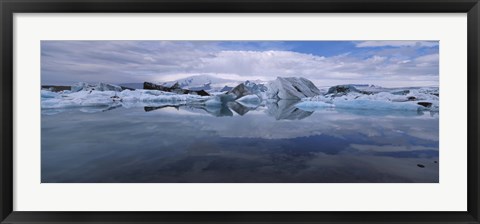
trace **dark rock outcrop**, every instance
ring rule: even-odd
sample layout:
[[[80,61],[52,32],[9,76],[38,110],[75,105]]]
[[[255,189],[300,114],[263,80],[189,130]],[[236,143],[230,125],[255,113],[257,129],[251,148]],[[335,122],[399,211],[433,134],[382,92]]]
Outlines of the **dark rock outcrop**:
[[[235,102],[230,102],[227,104],[230,109],[234,111],[238,114],[242,116],[244,115],[251,110],[250,108],[246,107],[239,103]]]
[[[430,108],[432,105],[432,103],[428,102],[418,102],[417,104],[427,108]]]
[[[415,101],[417,98],[413,96],[410,96],[406,98],[408,99],[406,100],[411,101]]]
[[[231,94],[235,95],[235,100],[247,95],[251,95],[252,94],[245,85],[246,84],[242,83],[236,86],[236,87],[229,91],[228,92],[227,94]]]
[[[403,90],[401,91],[393,92],[390,94],[397,95],[406,95],[410,93],[410,90]]]
[[[42,85],[41,88],[44,89],[48,89],[50,91],[54,92],[58,92],[66,90],[71,90],[71,86],[63,86],[47,85]]]
[[[148,112],[156,110],[166,108],[170,108],[168,107],[174,108],[178,110],[180,106],[176,105],[163,105],[165,106],[149,107],[144,107],[144,111],[147,112]]]
[[[136,89],[132,88],[123,86],[119,86],[123,89],[121,90],[129,90],[133,91]]]
[[[144,82],[143,88],[145,89],[154,90],[158,90],[167,92],[171,92],[179,94],[191,94],[203,96],[209,96],[211,95],[207,92],[203,90],[192,90],[184,89],[180,88],[179,84],[177,83],[176,83],[170,87],[163,86],[148,82]]]
[[[166,87],[161,85],[154,84],[149,82],[144,82],[143,87],[143,89],[153,90],[157,90],[171,92],[171,91],[170,87]]]
[[[367,91],[363,91],[359,90],[355,87],[352,85],[336,85],[338,86],[333,86],[329,88],[326,94],[331,94],[334,96],[342,96],[352,92],[355,92],[369,95],[374,93],[372,93]]]

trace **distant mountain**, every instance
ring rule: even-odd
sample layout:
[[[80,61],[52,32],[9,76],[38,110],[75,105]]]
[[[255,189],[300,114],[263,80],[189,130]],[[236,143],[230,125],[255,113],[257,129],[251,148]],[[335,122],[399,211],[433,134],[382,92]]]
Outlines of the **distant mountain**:
[[[238,80],[234,80],[221,78],[209,75],[196,75],[180,79],[162,83],[159,85],[171,86],[178,82],[179,86],[182,88],[192,90],[200,90],[215,91],[219,91],[225,87],[233,87],[237,85],[243,81]]]
[[[219,90],[220,92],[229,91],[233,89],[233,87],[228,86],[224,86],[223,88]]]
[[[155,83],[166,87],[170,87],[177,83],[179,84],[179,88],[197,91],[201,90],[205,90],[209,92],[218,92],[229,91],[231,90],[243,82],[252,92],[262,92],[266,91],[265,82],[260,80],[250,81],[226,79],[209,75],[196,75],[176,80],[165,82]],[[119,86],[136,89],[143,89],[143,83],[120,83]]]
[[[143,82],[141,83],[124,83],[118,84],[119,86],[135,89],[143,89]]]

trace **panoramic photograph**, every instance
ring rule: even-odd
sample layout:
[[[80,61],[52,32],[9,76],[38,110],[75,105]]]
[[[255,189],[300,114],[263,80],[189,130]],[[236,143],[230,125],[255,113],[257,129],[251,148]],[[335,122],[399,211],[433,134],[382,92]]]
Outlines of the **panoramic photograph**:
[[[99,41],[41,40],[41,183],[439,183],[439,41],[398,40],[338,41],[221,41],[103,40]]]

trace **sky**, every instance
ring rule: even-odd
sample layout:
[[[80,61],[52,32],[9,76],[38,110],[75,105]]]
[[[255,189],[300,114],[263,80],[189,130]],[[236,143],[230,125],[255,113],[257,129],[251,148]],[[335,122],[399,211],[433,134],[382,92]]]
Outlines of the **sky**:
[[[249,80],[272,80],[278,77],[303,77],[312,81],[318,86],[328,86],[342,84],[370,84],[389,87],[426,86],[438,86],[439,74],[439,41],[41,41],[41,73],[42,85],[70,85],[77,82],[97,83],[102,82],[117,84],[123,83],[162,82],[171,81],[195,75],[210,75],[222,78],[242,81]]]

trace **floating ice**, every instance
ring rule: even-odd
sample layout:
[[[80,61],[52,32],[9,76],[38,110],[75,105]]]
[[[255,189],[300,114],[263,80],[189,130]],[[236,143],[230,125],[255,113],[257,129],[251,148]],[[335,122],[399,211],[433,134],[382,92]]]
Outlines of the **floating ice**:
[[[237,102],[248,103],[255,103],[259,104],[262,101],[259,96],[255,95],[248,95],[244,96],[236,100]]]
[[[59,94],[43,90],[42,90],[41,95],[42,99],[41,104],[43,109],[61,108],[82,107],[109,107],[118,104],[124,105],[125,107],[155,105],[153,106],[164,105],[201,104],[212,98],[195,95],[181,94],[177,94],[155,90],[137,90],[133,91],[129,90],[125,90],[121,92],[109,91],[101,91],[93,90]]]
[[[264,86],[247,81],[241,85],[245,91],[238,95],[222,92],[214,92],[209,96],[202,96],[190,94],[181,94],[156,90],[149,90],[143,89],[118,91],[122,88],[115,85],[101,83],[96,85],[84,83],[79,83],[72,87],[72,91],[65,91],[55,92],[44,89],[41,90],[41,103],[42,109],[49,110],[53,113],[68,108],[91,107],[81,111],[102,111],[121,106],[128,108],[135,107],[193,106],[224,107],[228,104],[235,107],[237,113],[242,115],[245,109],[257,108],[261,105],[265,106],[268,101],[276,101],[272,105],[278,107],[284,105],[277,102],[280,99],[295,99],[288,101],[289,108],[296,113],[298,109],[309,111],[332,108],[348,110],[371,110],[426,111],[439,112],[439,93],[438,88],[400,88],[390,89],[378,87],[373,88],[369,87],[369,91],[349,85],[331,87],[323,95],[310,80],[302,78],[279,78],[269,83],[267,93],[269,100],[265,98]],[[248,88],[256,89],[256,93],[252,92]]]
[[[439,105],[438,88],[411,88],[413,89],[393,90],[382,89],[383,92],[370,93],[366,93],[359,91],[346,91],[340,95],[338,91],[331,91],[325,95],[318,95],[313,97],[303,98],[301,102],[296,105],[297,108],[308,110],[320,109],[321,108],[332,107],[350,109],[375,110],[423,110],[438,111]]]
[[[277,77],[277,79],[268,83],[267,97],[271,99],[277,99],[298,100],[307,97],[312,97],[320,94],[320,90],[310,81],[304,78],[289,77],[285,78],[281,77]]]
[[[71,90],[72,92],[87,91],[94,91],[92,90],[99,91],[112,91],[121,92],[122,90],[122,88],[120,86],[111,84],[101,83],[95,84],[91,84],[83,82],[79,82],[71,86]]]
[[[317,109],[329,108],[333,108],[336,106],[333,104],[320,101],[303,101],[299,103],[294,106],[298,108],[307,111],[311,111]]]
[[[54,98],[59,96],[60,95],[56,92],[54,92],[46,90],[41,90],[41,97],[42,99],[47,98]]]
[[[111,98],[115,95],[115,91],[93,91],[89,92],[85,91],[81,91],[79,92],[70,93],[64,94],[58,94],[55,96],[52,94],[42,94],[42,99],[41,103],[42,109],[64,108],[79,107],[96,107],[109,106],[116,102]]]
[[[210,106],[221,105],[222,103],[221,97],[220,96],[216,96],[211,98],[207,100],[206,99],[205,105]]]

